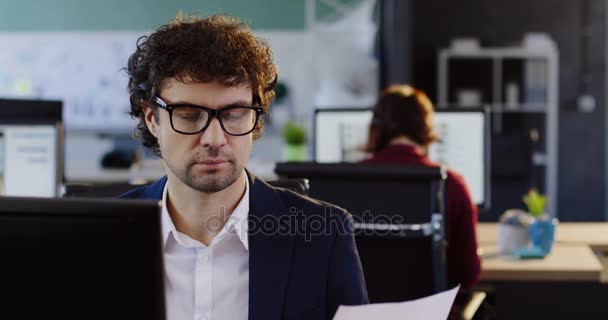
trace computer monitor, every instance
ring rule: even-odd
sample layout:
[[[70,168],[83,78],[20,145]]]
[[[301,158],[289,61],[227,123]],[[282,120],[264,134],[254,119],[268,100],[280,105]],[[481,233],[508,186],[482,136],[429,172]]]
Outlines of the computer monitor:
[[[480,207],[488,209],[490,205],[490,171],[491,167],[490,158],[490,127],[488,122],[489,116],[486,111],[482,110],[473,111],[469,110],[442,110],[435,113],[436,128],[441,140],[429,146],[429,158],[442,164],[464,176],[469,188],[474,202]]]
[[[473,201],[481,208],[486,209],[490,207],[490,131],[488,111],[484,108],[462,110],[438,110],[435,114],[435,126],[440,135],[440,141],[431,145],[429,149],[429,157],[434,160],[463,175],[468,184],[472,194]],[[366,155],[363,151],[368,135],[368,131],[373,115],[372,110],[368,108],[348,108],[344,109],[316,109],[314,117],[314,160],[321,163],[356,162],[364,159]]]
[[[46,197],[58,197],[63,177],[63,136],[62,113],[62,101],[14,100],[0,99],[0,195],[15,196]]]
[[[3,318],[12,319],[165,319],[160,216],[159,202],[149,201],[0,197],[0,251],[2,255],[0,266],[0,282],[4,293],[1,301]]]
[[[372,119],[372,113],[371,109],[365,108],[351,108],[347,109],[316,109],[314,116],[314,134],[313,138],[314,144],[314,148],[313,152],[315,161],[321,163],[356,162],[363,159],[365,155],[362,150],[367,141],[369,125]]]

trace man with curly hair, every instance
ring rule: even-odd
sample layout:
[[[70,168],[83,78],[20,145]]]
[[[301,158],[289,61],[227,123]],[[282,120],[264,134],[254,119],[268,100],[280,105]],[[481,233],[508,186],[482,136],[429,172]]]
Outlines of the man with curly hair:
[[[136,138],[162,158],[167,175],[153,184],[135,189],[122,196],[126,198],[162,200],[162,235],[165,269],[165,290],[168,319],[331,319],[340,305],[355,305],[368,303],[361,266],[353,237],[352,218],[340,208],[270,186],[245,169],[255,139],[260,139],[264,123],[262,118],[274,96],[278,73],[268,44],[252,34],[248,27],[233,17],[218,15],[205,18],[181,16],[147,36],[141,37],[127,67],[132,116],[139,120],[135,133]]]

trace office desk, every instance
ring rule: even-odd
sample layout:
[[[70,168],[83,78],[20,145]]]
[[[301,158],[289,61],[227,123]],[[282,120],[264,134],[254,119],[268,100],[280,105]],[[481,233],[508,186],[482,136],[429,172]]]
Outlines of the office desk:
[[[602,283],[608,283],[608,255],[608,222],[595,222],[593,223],[560,223],[557,228],[556,233],[556,247],[562,244],[587,246],[598,255],[596,257],[603,269],[600,279]],[[478,240],[480,247],[489,250],[488,252],[496,252],[496,247],[498,227],[496,223],[479,223],[477,229]]]
[[[599,282],[602,274],[603,267],[591,249],[587,245],[567,244],[555,244],[552,251],[545,259],[523,260],[498,255],[496,244],[480,244],[482,255],[482,266],[481,281],[557,281],[561,282],[576,281],[580,281]]]
[[[556,230],[556,243],[562,243],[588,245],[595,251],[608,251],[608,222],[597,222],[595,223],[559,223]],[[478,242],[482,245],[483,244],[491,243],[495,244],[497,240],[497,230],[498,228],[496,223],[479,223],[477,229]]]
[[[602,251],[608,251],[608,223],[562,223],[558,225],[556,237],[559,243],[565,243],[588,244],[593,250]]]
[[[496,302],[496,311],[500,319],[573,319],[577,318],[608,319],[608,310],[605,306],[605,298],[608,294],[608,258],[593,252],[608,248],[608,223],[560,223],[557,230],[555,244],[550,255],[542,260],[518,260],[497,256],[497,223],[479,223],[477,232],[482,260],[481,286],[491,289]]]

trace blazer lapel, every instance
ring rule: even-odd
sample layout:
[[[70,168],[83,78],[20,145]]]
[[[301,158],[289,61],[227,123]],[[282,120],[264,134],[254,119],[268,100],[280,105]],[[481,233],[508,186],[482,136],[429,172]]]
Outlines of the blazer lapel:
[[[275,190],[271,187],[251,174],[247,172],[250,180],[249,245],[249,320],[277,320],[281,319],[289,275],[290,263],[293,246],[293,237],[284,234],[280,235],[278,231],[268,232],[267,228],[270,223],[264,226],[264,221],[271,220],[277,230],[279,226],[279,217],[288,217],[288,211]]]
[[[152,184],[146,187],[142,194],[143,198],[146,199],[161,200],[163,195],[164,188],[167,181],[167,176],[164,176]]]

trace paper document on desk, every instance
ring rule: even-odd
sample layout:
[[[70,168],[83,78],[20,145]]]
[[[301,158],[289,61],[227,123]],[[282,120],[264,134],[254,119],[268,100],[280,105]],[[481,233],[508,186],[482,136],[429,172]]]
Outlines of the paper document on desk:
[[[405,319],[410,320],[443,320],[447,319],[453,303],[460,286],[458,286],[450,290],[427,297],[416,300],[397,303],[381,303],[358,306],[340,306],[333,320],[374,320],[376,319],[389,320]]]

